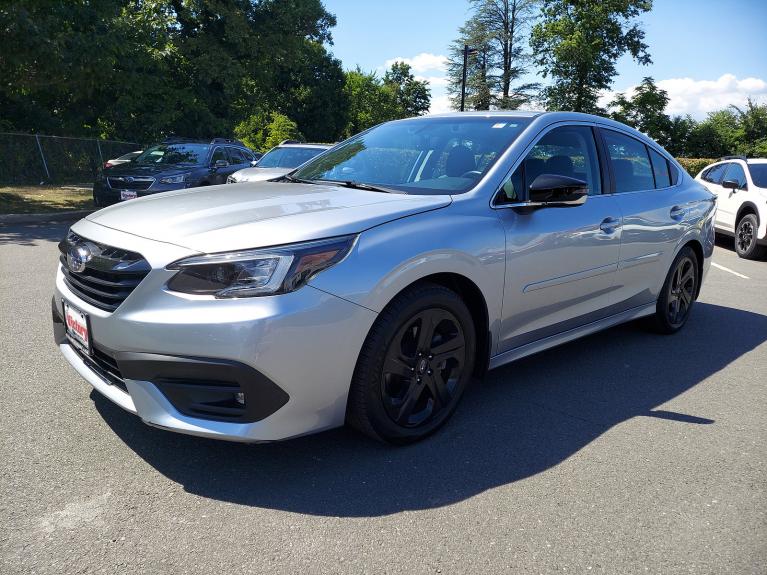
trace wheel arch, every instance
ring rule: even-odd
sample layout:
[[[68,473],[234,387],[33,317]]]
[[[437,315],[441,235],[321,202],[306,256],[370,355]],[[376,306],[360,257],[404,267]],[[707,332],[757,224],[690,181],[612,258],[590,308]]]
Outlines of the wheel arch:
[[[493,338],[490,330],[489,313],[486,298],[479,286],[471,279],[464,275],[454,272],[439,272],[422,276],[408,284],[392,295],[386,305],[387,306],[401,294],[415,286],[429,283],[439,285],[453,291],[461,298],[468,308],[472,317],[477,341],[477,350],[474,373],[478,377],[482,376],[488,369]]]
[[[738,210],[736,217],[735,226],[737,231],[737,226],[740,221],[742,217],[750,213],[754,214],[757,219],[757,226],[761,225],[759,212],[757,206],[752,201],[747,201],[742,204]]]

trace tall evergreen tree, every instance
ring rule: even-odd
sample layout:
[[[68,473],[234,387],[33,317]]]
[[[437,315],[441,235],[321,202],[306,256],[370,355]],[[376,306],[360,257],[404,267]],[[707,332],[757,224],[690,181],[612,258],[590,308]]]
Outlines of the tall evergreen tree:
[[[540,85],[535,82],[525,82],[521,80],[530,69],[531,57],[527,50],[530,26],[538,11],[539,0],[471,0],[473,14],[459,30],[459,36],[450,46],[448,63],[449,91],[453,107],[459,108],[463,69],[463,45],[468,45],[472,51],[468,59],[466,89],[467,107],[473,109],[487,109],[492,108],[515,109],[530,102],[537,95]]]

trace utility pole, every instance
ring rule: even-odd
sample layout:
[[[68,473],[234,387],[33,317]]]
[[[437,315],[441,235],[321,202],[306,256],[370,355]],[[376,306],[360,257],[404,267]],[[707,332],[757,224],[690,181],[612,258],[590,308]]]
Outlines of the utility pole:
[[[460,111],[463,112],[465,108],[466,82],[467,78],[468,56],[476,52],[476,49],[470,49],[466,43],[463,50],[463,66],[462,73],[461,96]]]

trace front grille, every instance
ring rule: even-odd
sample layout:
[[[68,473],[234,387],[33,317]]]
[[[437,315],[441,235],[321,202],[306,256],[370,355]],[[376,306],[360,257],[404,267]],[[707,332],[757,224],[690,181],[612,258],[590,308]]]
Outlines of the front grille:
[[[110,187],[114,189],[129,190],[136,190],[138,191],[147,190],[154,182],[156,178],[143,176],[116,176],[112,177],[108,177],[107,181]]]
[[[151,269],[147,261],[138,253],[97,243],[81,237],[70,231],[67,238],[59,244],[61,267],[66,285],[79,297],[93,306],[106,311],[114,311],[139,284]],[[74,271],[67,260],[68,255],[82,247],[89,256],[82,271]]]
[[[88,356],[84,353],[76,346],[70,346],[75,350],[86,365],[96,373],[109,384],[117,387],[127,393],[127,387],[115,359],[105,350],[94,344],[92,356]]]

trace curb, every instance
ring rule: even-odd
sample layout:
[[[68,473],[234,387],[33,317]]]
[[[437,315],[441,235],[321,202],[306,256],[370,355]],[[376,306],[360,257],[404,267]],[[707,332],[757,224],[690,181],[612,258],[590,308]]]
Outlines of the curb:
[[[81,210],[60,212],[29,214],[0,214],[0,225],[53,222],[64,221],[72,221],[80,219],[96,211],[95,209],[90,209],[86,210]]]

